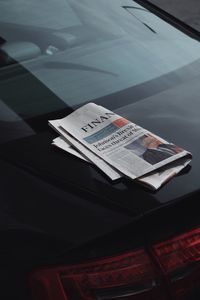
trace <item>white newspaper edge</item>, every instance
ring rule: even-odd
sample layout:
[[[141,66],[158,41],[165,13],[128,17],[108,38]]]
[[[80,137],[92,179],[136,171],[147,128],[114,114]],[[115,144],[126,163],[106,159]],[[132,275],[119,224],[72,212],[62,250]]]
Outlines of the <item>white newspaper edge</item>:
[[[137,182],[152,189],[152,190],[156,190],[158,189],[167,182],[173,177],[177,175],[182,170],[190,163],[191,159],[189,159],[183,162],[178,162],[177,160],[177,165],[169,168],[170,167],[164,166],[166,170],[160,169],[162,170],[156,172],[149,175],[144,176],[140,178],[136,179]],[[61,136],[56,138],[55,138],[51,144],[75,156],[80,159],[81,159],[89,163],[91,163],[89,160],[80,153],[79,154],[79,150],[73,149],[73,146],[65,139]]]
[[[183,161],[183,158],[181,158],[175,163],[177,163],[176,166],[171,167],[169,166],[173,164],[176,162],[173,162],[170,164],[160,168],[160,170],[157,170],[157,172],[146,175],[139,178],[138,177],[138,182],[143,185],[147,186],[153,190],[157,190],[162,186],[169,181],[174,177],[180,173],[191,161],[191,159],[187,159]],[[180,159],[180,163],[179,161]]]
[[[52,143],[52,145],[57,147],[75,156],[76,156],[76,157],[88,162],[88,163],[92,163],[91,162],[74,148],[73,147],[68,141],[61,136],[60,136],[56,138],[55,138]]]
[[[62,135],[67,142],[72,145],[80,152],[89,160],[92,162],[106,174],[110,179],[115,180],[116,180],[122,177],[122,174],[110,166],[102,159],[89,150],[87,148],[74,138],[72,137],[64,130],[59,126],[59,120],[50,120],[49,123],[50,126],[55,129],[58,133]]]
[[[103,129],[112,122],[122,117],[103,107],[97,105],[93,103],[88,103],[75,111],[68,116],[64,118],[59,120],[59,125],[62,129],[75,138],[90,151],[100,157],[111,166],[111,165],[125,175],[132,179],[135,179],[149,173],[182,157],[185,157],[186,160],[190,158],[191,160],[191,153],[183,149],[180,153],[172,155],[172,156],[157,163],[153,165],[149,164],[145,169],[140,170],[137,176],[131,171],[131,172],[121,164],[120,164],[107,156],[98,152],[98,150],[88,144],[85,140],[86,136],[90,137],[91,134],[87,135],[81,131],[81,127],[88,123],[92,120],[88,118],[99,118],[102,114],[107,113],[114,115],[114,118],[110,117],[111,121],[105,121],[103,125],[99,128]],[[134,132],[136,127],[138,128],[140,133],[145,134],[149,134],[153,136],[158,137],[157,136],[145,129],[133,123],[128,121],[130,125],[134,128]],[[170,144],[168,142],[159,137],[160,140],[165,141],[166,144]],[[98,129],[92,133],[98,133],[100,130]],[[82,136],[79,135],[79,132],[81,132]],[[120,149],[120,144],[117,148]],[[111,134],[106,137],[108,138]],[[135,159],[137,157],[135,154]],[[80,123],[84,121],[84,123]]]

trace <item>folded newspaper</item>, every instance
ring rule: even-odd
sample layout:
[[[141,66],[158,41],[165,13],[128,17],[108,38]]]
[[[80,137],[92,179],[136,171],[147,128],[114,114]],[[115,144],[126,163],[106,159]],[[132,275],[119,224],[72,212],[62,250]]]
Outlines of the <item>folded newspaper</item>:
[[[99,168],[109,177],[113,180],[115,180],[125,176],[142,184],[154,190],[159,188],[166,182],[181,171],[185,167],[189,164],[192,158],[191,153],[173,144],[168,142],[149,131],[139,126],[103,107],[93,103],[89,103],[78,109],[63,119],[49,121],[49,125],[59,133],[61,136],[53,140],[52,144],[78,157],[96,165]]]

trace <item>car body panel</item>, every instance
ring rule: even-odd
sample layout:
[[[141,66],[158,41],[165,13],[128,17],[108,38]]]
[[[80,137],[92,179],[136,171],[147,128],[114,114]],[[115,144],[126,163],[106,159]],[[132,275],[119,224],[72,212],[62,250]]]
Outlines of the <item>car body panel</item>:
[[[151,72],[151,68],[145,68],[145,59],[136,71],[146,76],[143,83],[133,72],[137,58],[132,56],[129,47],[134,45],[125,39],[119,39],[110,44],[110,34],[98,50],[98,44],[93,45],[89,50],[96,49],[91,61],[86,49],[80,50],[80,43],[74,48],[66,50],[63,43],[60,50],[56,55],[44,56],[2,67],[0,75],[0,124],[1,128],[0,141],[0,203],[1,213],[0,228],[3,248],[0,259],[3,268],[0,274],[4,288],[0,293],[7,291],[8,299],[13,299],[13,295],[27,288],[27,276],[34,268],[71,263],[107,256],[140,247],[148,247],[152,244],[199,225],[199,191],[200,187],[198,170],[200,166],[199,155],[199,93],[200,47],[198,42],[199,34],[153,6],[146,1],[136,1],[162,17],[166,21],[182,31],[180,35],[188,46],[184,55],[189,61],[182,60],[176,69],[174,65],[179,56],[179,51],[174,57],[169,40],[162,44],[162,51],[157,64],[152,66],[159,72]],[[191,165],[157,191],[153,192],[126,178],[113,182],[94,166],[53,147],[51,143],[56,135],[48,125],[48,120],[65,117],[79,106],[91,101],[104,106],[189,151],[194,155]],[[9,38],[15,28],[21,37],[30,35],[33,40],[42,33],[39,40],[43,41],[43,34],[47,35],[48,41],[52,40],[52,33],[46,28],[34,28],[4,23],[0,30],[5,30]],[[159,70],[166,48],[174,60],[165,65],[167,73]],[[158,43],[145,50],[149,59],[159,54]],[[144,25],[140,21],[139,29],[145,28],[145,38],[150,34],[156,39],[149,23]],[[115,51],[114,65],[116,73],[107,67],[106,62],[112,60],[112,51]],[[73,97],[66,92],[65,77],[74,82],[68,89],[74,92]],[[63,41],[63,33],[57,32],[57,38],[53,37],[56,42]],[[125,50],[128,58],[124,67],[122,54]],[[105,69],[101,64],[106,53],[110,54],[104,62]],[[13,281],[13,290],[8,289]],[[70,57],[65,57],[65,49]],[[193,46],[190,54],[190,42]],[[128,67],[129,73],[123,73]],[[124,71],[118,76],[118,70]],[[91,90],[89,96],[86,90]],[[83,53],[83,58],[78,56]]]

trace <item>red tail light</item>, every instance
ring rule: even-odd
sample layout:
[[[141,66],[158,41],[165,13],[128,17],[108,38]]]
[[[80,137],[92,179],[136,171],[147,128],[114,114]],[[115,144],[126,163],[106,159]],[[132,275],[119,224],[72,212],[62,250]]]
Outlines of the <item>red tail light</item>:
[[[154,247],[154,252],[159,262],[161,268],[163,272],[168,280],[169,287],[175,299],[186,299],[191,292],[195,291],[200,284],[200,229],[197,229],[184,234],[183,234],[172,239],[159,244]]]
[[[34,300],[115,300],[113,299],[122,300],[186,300],[191,299],[191,295],[200,288],[200,229],[197,229],[153,246],[153,248],[150,252],[151,256],[143,249],[138,250],[133,252],[118,256],[78,265],[49,269],[36,272],[31,276],[31,287]],[[200,299],[200,294],[193,299]]]
[[[159,277],[151,261],[145,251],[142,249],[135,252],[86,264],[82,264],[77,266],[63,267],[51,270],[46,270],[35,273],[31,280],[32,290],[35,295],[34,299],[51,300],[70,300],[119,299],[143,300],[146,299],[161,299],[160,290],[160,286],[157,279]]]

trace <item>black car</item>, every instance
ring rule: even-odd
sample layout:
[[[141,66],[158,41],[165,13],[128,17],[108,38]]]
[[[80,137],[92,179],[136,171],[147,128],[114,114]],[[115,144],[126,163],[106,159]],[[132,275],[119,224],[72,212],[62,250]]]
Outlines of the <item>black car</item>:
[[[116,0],[33,0],[0,0],[0,186],[0,228],[1,236],[0,259],[0,299],[41,300],[130,300],[183,300],[200,299],[200,220],[199,216],[200,126],[200,34],[146,1]],[[110,109],[173,143],[193,153],[192,163],[157,192],[151,192],[138,184],[125,178],[113,182],[94,166],[52,146],[51,142],[57,135],[48,125],[48,120],[64,117],[80,106],[91,101]]]

